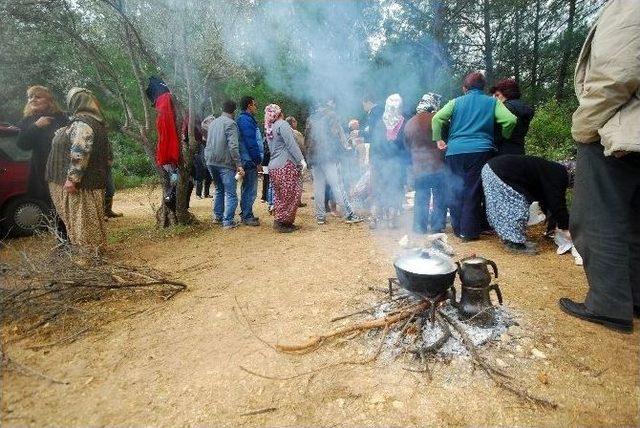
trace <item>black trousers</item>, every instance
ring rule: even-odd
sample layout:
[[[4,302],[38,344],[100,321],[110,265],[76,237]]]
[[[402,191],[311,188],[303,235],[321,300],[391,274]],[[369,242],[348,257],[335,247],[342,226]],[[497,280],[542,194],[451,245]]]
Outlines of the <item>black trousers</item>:
[[[489,227],[483,205],[484,199],[481,177],[481,171],[486,162],[493,157],[493,152],[482,152],[453,155],[446,157],[446,164],[450,173],[448,195],[448,202],[453,230],[456,235],[471,238],[477,238],[481,232]]]
[[[621,158],[605,157],[600,143],[578,144],[576,175],[570,223],[570,229],[574,244],[584,260],[584,267],[590,288],[584,301],[587,309],[594,314],[632,321],[633,313],[633,305],[640,305],[640,153],[630,154]]]
[[[204,197],[210,197],[210,190],[212,182],[212,179],[208,171],[205,170],[204,179],[200,180],[196,180],[196,195],[202,198],[203,194],[204,189]]]

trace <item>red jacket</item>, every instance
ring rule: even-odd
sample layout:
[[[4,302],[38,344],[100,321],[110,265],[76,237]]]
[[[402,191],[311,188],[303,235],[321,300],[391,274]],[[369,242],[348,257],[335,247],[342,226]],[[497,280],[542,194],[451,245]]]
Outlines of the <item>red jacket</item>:
[[[177,166],[179,162],[179,154],[180,152],[175,110],[173,103],[172,98],[170,93],[164,93],[158,97],[155,103],[155,107],[157,112],[156,123],[158,138],[156,150],[156,162],[159,166],[170,164]]]

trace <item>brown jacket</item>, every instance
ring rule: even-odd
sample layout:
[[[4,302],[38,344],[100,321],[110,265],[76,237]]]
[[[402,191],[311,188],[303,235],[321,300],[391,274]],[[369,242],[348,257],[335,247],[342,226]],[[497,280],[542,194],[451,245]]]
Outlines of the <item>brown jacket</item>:
[[[416,174],[431,173],[438,171],[443,167],[443,154],[437,147],[433,141],[431,123],[435,113],[421,112],[412,117],[406,124],[404,129],[405,137],[405,145],[410,152],[412,161],[413,169]]]
[[[573,115],[572,133],[574,140],[583,143],[592,143],[600,140],[607,156],[617,151],[625,151],[640,152],[640,0],[609,0],[596,23],[589,33],[578,60],[575,75],[575,90],[580,105]]]

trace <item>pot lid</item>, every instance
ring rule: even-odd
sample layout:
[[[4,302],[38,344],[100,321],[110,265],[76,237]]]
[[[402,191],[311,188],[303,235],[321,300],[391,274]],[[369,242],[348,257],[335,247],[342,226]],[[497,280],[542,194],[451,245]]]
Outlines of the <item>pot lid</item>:
[[[448,274],[457,270],[457,267],[453,261],[447,257],[436,253],[423,250],[398,257],[394,263],[397,268],[412,273],[422,275],[433,275]]]

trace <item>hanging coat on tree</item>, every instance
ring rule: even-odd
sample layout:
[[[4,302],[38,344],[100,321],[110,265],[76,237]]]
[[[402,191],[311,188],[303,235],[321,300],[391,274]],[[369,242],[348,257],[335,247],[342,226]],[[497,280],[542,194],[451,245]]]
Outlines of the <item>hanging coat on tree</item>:
[[[153,102],[157,112],[156,123],[158,138],[156,150],[156,162],[158,166],[172,165],[172,169],[177,167],[179,160],[179,144],[175,110],[171,94],[168,87],[162,80],[153,76],[149,78],[149,84],[146,90],[147,97]]]

